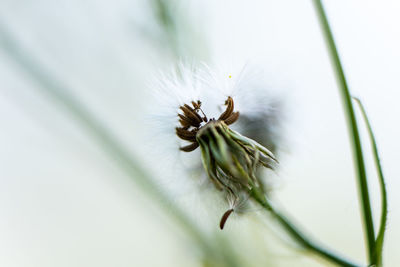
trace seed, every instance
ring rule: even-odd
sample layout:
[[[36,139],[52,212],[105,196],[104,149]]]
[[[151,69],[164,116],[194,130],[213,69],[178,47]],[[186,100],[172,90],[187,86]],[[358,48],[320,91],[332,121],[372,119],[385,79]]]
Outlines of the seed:
[[[239,112],[235,112],[233,113],[226,119],[224,121],[227,125],[234,124],[232,123],[236,122],[239,117]]]
[[[181,150],[185,152],[190,152],[194,150],[198,147],[199,147],[199,144],[196,142],[195,142],[191,144],[183,147],[180,147],[180,151]]]
[[[230,209],[224,213],[221,219],[220,224],[220,228],[222,231],[227,220],[231,214],[232,212],[233,214],[234,209]]]
[[[225,103],[227,106],[226,110],[222,113],[218,119],[219,120],[224,120],[228,118],[232,113],[234,109],[234,104],[233,99],[229,96]]]

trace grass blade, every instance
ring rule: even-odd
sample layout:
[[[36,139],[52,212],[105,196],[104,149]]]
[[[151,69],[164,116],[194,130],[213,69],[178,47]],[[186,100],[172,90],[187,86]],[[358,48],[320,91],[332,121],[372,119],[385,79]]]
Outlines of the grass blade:
[[[375,255],[377,262],[377,266],[382,266],[382,259],[384,238],[386,227],[388,209],[387,206],[387,193],[383,171],[380,161],[376,140],[369,120],[365,109],[360,99],[353,97],[360,109],[362,115],[367,127],[368,134],[370,139],[375,165],[377,172],[380,186],[381,196],[381,212],[380,225],[376,239],[375,251]]]
[[[367,250],[370,264],[376,264],[375,253],[375,236],[372,212],[370,201],[368,185],[364,160],[358,127],[355,115],[350,92],[335,43],[332,32],[323,7],[321,0],[313,0],[316,12],[318,16],[321,28],[327,45],[338,83],[341,95],[351,139],[353,154],[357,172],[358,185],[361,199],[361,205],[363,217],[365,237],[366,235]]]

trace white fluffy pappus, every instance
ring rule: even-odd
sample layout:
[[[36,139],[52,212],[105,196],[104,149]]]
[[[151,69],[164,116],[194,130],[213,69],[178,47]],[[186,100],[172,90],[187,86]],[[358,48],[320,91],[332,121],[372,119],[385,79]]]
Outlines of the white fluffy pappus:
[[[148,83],[148,88],[151,93],[151,99],[148,99],[148,109],[146,112],[147,143],[150,158],[157,162],[157,167],[152,169],[156,174],[159,183],[174,196],[178,202],[180,198],[190,194],[199,187],[199,181],[206,181],[199,168],[201,163],[199,150],[191,153],[183,153],[179,149],[183,142],[176,136],[175,129],[179,124],[177,115],[180,111],[179,107],[187,103],[201,98],[204,91],[204,87],[198,74],[198,69],[193,66],[183,63],[173,67],[172,65],[169,72],[159,72],[153,75],[152,79]]]
[[[180,64],[168,73],[158,73],[149,84],[153,99],[150,102],[149,120],[151,144],[155,148],[148,150],[155,152],[154,158],[157,158],[158,166],[162,179],[161,183],[176,196],[193,192],[194,187],[199,187],[199,183],[208,188],[213,187],[201,166],[200,148],[188,153],[178,149],[189,143],[180,139],[175,132],[175,128],[179,126],[178,114],[183,112],[178,108],[185,104],[190,105],[192,101],[202,101],[201,109],[209,119],[218,118],[225,109],[225,101],[229,95],[233,98],[235,105],[235,110],[240,112],[238,124],[234,123],[231,128],[241,129],[241,117],[260,119],[275,108],[273,102],[277,100],[278,91],[274,89],[274,83],[266,79],[267,75],[261,69],[248,64],[237,68],[212,67],[202,63],[197,66]]]

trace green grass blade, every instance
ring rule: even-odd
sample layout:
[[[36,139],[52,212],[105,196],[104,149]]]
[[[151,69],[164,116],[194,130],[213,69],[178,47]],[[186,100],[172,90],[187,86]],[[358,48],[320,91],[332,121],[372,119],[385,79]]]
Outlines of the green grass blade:
[[[375,236],[372,212],[369,193],[366,173],[364,159],[357,122],[355,116],[351,95],[349,90],[344,72],[330,27],[322,4],[320,0],[313,0],[316,12],[318,16],[322,31],[331,57],[331,61],[333,65],[338,83],[341,95],[351,139],[353,154],[357,172],[358,185],[361,199],[361,206],[363,213],[364,230],[366,238],[368,256],[370,264],[376,264],[375,253]]]
[[[377,266],[382,266],[382,259],[384,238],[386,227],[388,209],[387,206],[387,193],[383,171],[380,161],[376,140],[369,120],[365,108],[359,98],[353,97],[353,98],[359,106],[361,113],[366,124],[368,133],[372,148],[375,165],[377,172],[380,186],[381,196],[381,212],[380,225],[376,239],[375,253],[377,261]]]

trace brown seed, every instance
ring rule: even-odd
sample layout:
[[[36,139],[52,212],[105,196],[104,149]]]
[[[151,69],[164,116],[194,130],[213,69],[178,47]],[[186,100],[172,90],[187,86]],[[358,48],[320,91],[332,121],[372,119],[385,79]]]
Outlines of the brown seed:
[[[176,128],[176,132],[182,135],[183,136],[191,137],[195,137],[197,133],[197,129],[196,131],[195,129],[190,131],[186,129],[178,127]]]
[[[232,212],[233,214],[234,209],[230,209],[224,213],[221,219],[220,224],[220,228],[222,231],[227,220],[231,214]]]
[[[184,151],[185,152],[190,152],[194,150],[198,147],[199,147],[199,144],[196,142],[195,142],[191,144],[180,148],[180,150]]]
[[[177,127],[176,130],[176,132],[177,136],[184,140],[191,141],[196,141],[196,135],[197,131],[189,131],[182,128]]]
[[[201,105],[201,101],[198,100],[197,102],[193,101],[191,102],[193,107],[194,107],[195,111],[196,110],[200,109]]]
[[[225,103],[227,106],[226,110],[222,113],[218,119],[219,120],[224,120],[228,118],[232,113],[234,109],[234,104],[233,99],[229,96]]]
[[[193,124],[200,124],[202,122],[202,118],[189,106],[186,103],[185,105],[180,107],[180,109],[184,112],[184,116],[188,118],[191,122]]]
[[[226,119],[224,121],[227,125],[234,124],[232,123],[236,122],[239,117],[239,112],[235,112],[233,113]]]
[[[198,118],[193,117],[189,112],[189,116],[184,110],[184,115],[180,114],[177,115],[188,124],[191,126],[196,127],[197,127],[201,124],[200,123],[197,119]],[[183,110],[182,108],[185,108],[183,107],[180,108]]]
[[[180,124],[184,127],[188,127],[192,125],[191,121],[184,116],[180,114],[178,114],[179,118],[180,118],[179,120]]]
[[[201,116],[196,112],[197,108],[196,110],[190,107],[189,105],[185,104],[184,107],[188,108],[192,114],[193,115],[201,122],[202,120]]]

